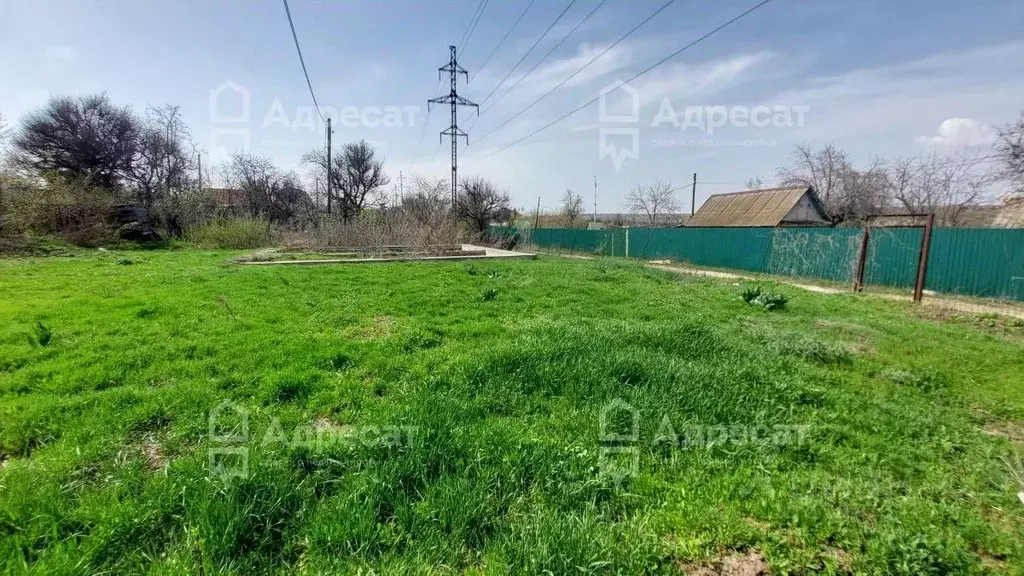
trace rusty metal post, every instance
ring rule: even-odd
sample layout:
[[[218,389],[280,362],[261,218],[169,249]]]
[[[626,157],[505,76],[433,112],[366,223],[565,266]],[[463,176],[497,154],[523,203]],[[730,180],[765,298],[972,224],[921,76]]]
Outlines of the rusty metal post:
[[[854,292],[859,292],[863,291],[864,287],[866,263],[870,240],[870,225],[865,223],[861,241],[861,244],[856,267],[854,271],[853,288]]]
[[[928,215],[927,221],[924,230],[919,257],[918,271],[913,298],[914,302],[921,302],[923,297],[923,293],[925,286],[932,233],[935,220],[934,213]]]

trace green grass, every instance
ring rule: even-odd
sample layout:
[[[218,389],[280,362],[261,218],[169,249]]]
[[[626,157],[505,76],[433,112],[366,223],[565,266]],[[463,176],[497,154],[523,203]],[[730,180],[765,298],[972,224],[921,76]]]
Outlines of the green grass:
[[[823,296],[765,282],[765,289],[790,297],[784,311],[746,305],[737,286],[614,262],[549,258],[468,266],[456,262],[304,267],[248,267],[228,264],[237,252],[152,251],[0,260],[0,564],[5,573],[501,573],[673,573],[734,554],[761,554],[775,573],[845,572],[932,574],[1024,571],[1024,510],[1008,463],[1017,463],[1013,433],[1024,420],[1024,328],[925,319],[912,305],[854,296]],[[247,440],[221,442],[210,436],[210,412],[226,400],[248,411]],[[210,471],[211,451],[227,447],[248,450],[248,474],[229,483]],[[787,442],[743,442],[735,431],[801,430]],[[626,439],[602,437],[602,410],[608,405],[635,407],[640,430],[633,441],[628,411],[605,413],[606,432],[625,433]],[[636,449],[636,475],[608,475],[607,462],[629,467],[629,455],[608,448]],[[214,434],[242,433],[241,419],[228,413],[215,423]],[[222,454],[217,463],[239,463]]]

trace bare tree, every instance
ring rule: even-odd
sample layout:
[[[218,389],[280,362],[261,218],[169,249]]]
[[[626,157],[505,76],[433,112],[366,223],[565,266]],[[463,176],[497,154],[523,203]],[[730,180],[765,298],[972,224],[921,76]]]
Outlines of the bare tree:
[[[160,209],[174,233],[180,232],[180,225],[174,222],[177,216],[174,208],[184,191],[189,190],[197,183],[196,172],[197,145],[192,141],[191,132],[182,119],[178,106],[168,104],[160,107],[150,107],[146,112],[143,123],[140,129],[136,155],[126,175],[127,179],[135,188],[139,201],[152,211],[156,202],[160,201]]]
[[[583,212],[583,200],[581,195],[574,193],[571,189],[567,189],[561,200],[561,217],[566,227],[573,227]]]
[[[1015,123],[1005,126],[1000,132],[1000,136],[996,146],[996,154],[1003,164],[999,175],[1010,183],[1016,192],[1024,193],[1024,112],[1022,112],[1019,119]]]
[[[108,189],[114,189],[129,170],[136,155],[141,124],[129,108],[115,107],[104,94],[76,98],[64,96],[53,97],[42,110],[32,113],[26,118],[14,142],[19,163],[37,173],[55,173],[67,179],[86,179],[94,185]]]
[[[356,216],[371,202],[382,199],[375,197],[391,180],[383,171],[383,159],[378,159],[372,146],[364,140],[343,145],[331,158],[331,199],[342,219],[348,221]],[[314,150],[304,154],[302,162],[315,166],[326,182],[327,164],[326,152],[322,150]]]
[[[934,153],[928,156],[898,158],[892,162],[887,171],[887,193],[903,210],[914,213],[936,213],[937,225],[953,227],[963,225],[963,218],[969,207],[976,204],[983,198],[992,177],[983,167],[983,159],[979,154],[965,151],[945,156]]]
[[[658,226],[659,219],[663,219],[667,215],[679,211],[679,204],[675,196],[674,190],[669,182],[659,181],[651,185],[638,185],[627,193],[626,200],[627,206],[632,212],[644,214],[650,226]]]
[[[835,223],[860,220],[876,211],[885,204],[885,174],[883,162],[874,159],[865,169],[859,170],[854,167],[845,152],[831,143],[820,149],[816,151],[805,145],[795,145],[792,155],[792,165],[778,169],[777,176],[783,186],[806,186],[813,187],[821,199],[830,219]]]
[[[492,222],[500,220],[502,216],[511,213],[509,194],[500,190],[490,181],[480,177],[463,180],[460,185],[460,192],[457,202],[457,216],[468,223],[473,234],[476,239],[486,238],[487,233],[487,226]]]
[[[745,183],[745,187],[752,190],[755,189],[763,189],[765,185],[764,179],[759,175],[755,175],[755,176],[748,178]]]
[[[9,135],[9,130],[4,114],[0,111],[0,151],[2,151],[7,139]]]
[[[285,222],[307,217],[313,208],[311,198],[302,190],[299,180],[296,175],[290,172],[281,172],[269,158],[245,153],[239,151],[232,155],[225,167],[225,172],[229,186],[241,190],[250,216],[265,218],[275,222]]]

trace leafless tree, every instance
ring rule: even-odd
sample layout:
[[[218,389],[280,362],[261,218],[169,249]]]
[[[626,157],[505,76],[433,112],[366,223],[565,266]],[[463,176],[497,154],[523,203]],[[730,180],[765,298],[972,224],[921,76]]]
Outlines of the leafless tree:
[[[626,204],[631,212],[644,214],[650,226],[658,226],[659,219],[663,219],[667,215],[679,211],[679,204],[675,196],[674,190],[669,182],[659,181],[651,185],[638,185],[627,193]]]
[[[999,175],[1010,183],[1016,192],[1024,193],[1024,112],[1022,112],[1019,119],[1015,123],[1005,126],[1000,132],[1000,137],[996,144],[996,155],[1003,162]]]
[[[280,171],[269,158],[245,153],[238,151],[232,155],[225,167],[225,173],[229,186],[241,190],[250,216],[266,218],[275,222],[285,222],[307,217],[313,208],[311,199],[302,189],[297,177],[294,173]]]
[[[762,189],[766,186],[764,180],[760,175],[755,175],[755,176],[748,178],[745,183],[745,187],[750,190],[757,189]]]
[[[561,217],[566,227],[573,227],[583,212],[583,200],[581,195],[574,193],[571,189],[567,189],[561,200]]]
[[[348,221],[359,214],[369,203],[379,199],[374,197],[390,182],[390,178],[383,172],[383,160],[377,158],[375,150],[364,140],[343,145],[331,158],[331,199],[334,207],[344,220]],[[327,164],[326,152],[322,150],[314,150],[304,154],[302,162],[315,166],[326,182]]]
[[[196,175],[197,145],[193,142],[190,130],[181,117],[179,107],[169,104],[159,107],[152,107],[147,110],[141,127],[135,157],[126,175],[128,181],[135,189],[138,200],[150,210],[150,215],[161,221],[172,235],[180,235],[187,224],[185,213],[186,197],[195,195],[198,182]]]
[[[926,156],[896,158],[887,169],[887,193],[901,209],[914,213],[935,213],[937,225],[954,227],[963,224],[963,218],[969,207],[981,201],[993,177],[983,168],[983,160],[978,153],[965,150],[954,154],[942,155],[936,153]]]
[[[0,111],[0,151],[2,151],[5,144],[9,135],[9,131],[4,114]]]
[[[883,162],[874,159],[865,169],[856,169],[845,152],[831,143],[819,150],[815,150],[805,145],[794,146],[791,165],[778,169],[777,176],[783,186],[812,186],[821,199],[832,222],[858,221],[880,209],[885,203],[885,172]]]
[[[130,109],[114,106],[105,94],[78,97],[54,96],[43,109],[32,113],[26,118],[14,140],[16,154],[20,164],[38,173],[55,173],[67,179],[86,179],[95,186],[114,190],[129,170],[136,155],[141,124]]]
[[[509,195],[505,192],[500,190],[490,181],[480,177],[463,179],[460,185],[460,192],[457,202],[457,214],[460,219],[466,221],[469,225],[472,233],[476,239],[486,238],[487,227],[491,222],[495,222],[511,212]]]

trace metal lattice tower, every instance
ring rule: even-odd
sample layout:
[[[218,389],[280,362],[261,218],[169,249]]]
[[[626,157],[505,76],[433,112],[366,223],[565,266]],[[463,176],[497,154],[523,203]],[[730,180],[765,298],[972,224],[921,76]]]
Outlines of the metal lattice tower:
[[[455,45],[449,45],[450,58],[449,63],[439,69],[439,80],[442,73],[448,73],[450,77],[450,91],[448,95],[428,100],[428,113],[432,104],[450,104],[451,110],[451,125],[445,130],[440,132],[439,138],[443,143],[443,136],[448,135],[451,140],[451,169],[452,173],[451,182],[452,208],[456,209],[457,197],[457,140],[460,136],[465,138],[468,146],[468,135],[459,129],[457,113],[458,106],[471,106],[477,109],[479,115],[479,105],[457,95],[457,78],[459,74],[464,74],[468,83],[468,72],[459,66],[457,60],[457,50]]]

